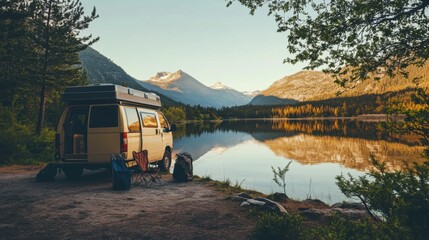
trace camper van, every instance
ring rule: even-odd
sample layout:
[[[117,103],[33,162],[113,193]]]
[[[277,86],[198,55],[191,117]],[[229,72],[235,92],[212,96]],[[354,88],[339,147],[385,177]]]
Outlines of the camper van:
[[[110,154],[122,154],[130,167],[134,164],[132,152],[146,150],[148,151],[149,162],[158,164],[161,170],[165,171],[169,169],[171,162],[171,156],[173,145],[172,131],[176,128],[175,124],[170,125],[167,119],[160,111],[161,103],[159,96],[153,93],[142,92],[134,89],[112,84],[96,84],[96,85],[69,87],[65,89],[62,100],[67,104],[57,124],[55,140],[55,157],[58,167],[62,169],[66,176],[71,179],[78,178],[82,173],[84,169],[96,169],[110,166]]]

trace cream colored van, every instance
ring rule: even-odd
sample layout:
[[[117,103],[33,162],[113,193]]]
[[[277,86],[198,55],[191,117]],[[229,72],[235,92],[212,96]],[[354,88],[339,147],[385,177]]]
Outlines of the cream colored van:
[[[97,85],[82,86],[66,88],[62,98],[67,105],[60,118],[56,129],[55,150],[55,157],[58,167],[62,169],[68,178],[78,178],[82,173],[83,169],[95,169],[110,166],[110,154],[122,154],[130,167],[134,164],[132,152],[137,151],[147,150],[150,163],[157,162],[161,170],[165,171],[169,169],[171,162],[171,156],[173,145],[172,131],[176,128],[174,124],[170,126],[167,119],[160,111],[161,105],[160,98],[156,94],[143,92],[113,84],[101,84]]]

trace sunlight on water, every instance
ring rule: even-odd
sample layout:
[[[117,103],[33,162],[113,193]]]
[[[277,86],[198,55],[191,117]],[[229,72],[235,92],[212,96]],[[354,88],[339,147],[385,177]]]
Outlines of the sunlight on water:
[[[422,162],[421,152],[423,147],[419,145],[416,136],[402,136],[398,137],[381,131],[375,123],[367,123],[347,121],[238,121],[234,122],[191,124],[181,126],[175,136],[174,153],[185,151],[190,153],[194,159],[194,175],[207,176],[219,181],[230,180],[232,184],[240,184],[244,188],[258,191],[268,194],[284,190],[273,181],[274,175],[270,166],[283,168],[290,160],[292,162],[286,175],[287,187],[286,192],[289,197],[301,200],[309,198],[318,199],[330,204],[348,199],[337,188],[335,177],[341,174],[351,174],[356,177],[363,174],[372,168],[369,159],[370,153],[386,164],[387,169],[393,171],[402,169],[402,161],[411,159]]]
[[[286,159],[280,156],[276,156],[268,147],[254,140],[250,140],[222,151],[213,150],[200,157],[194,164],[194,174],[201,176],[209,176],[214,179],[222,181],[228,179],[234,184],[243,182],[241,186],[247,189],[251,189],[268,194],[276,192],[281,192],[284,190],[272,180],[273,174],[271,166],[283,168],[291,159]],[[335,176],[342,173],[351,173],[356,176],[360,173],[355,170],[342,167],[337,164],[328,163],[315,165],[305,165],[293,160],[289,171],[286,176],[287,186],[287,195],[295,199],[317,198],[328,203],[335,203],[346,198],[339,190],[335,184]]]

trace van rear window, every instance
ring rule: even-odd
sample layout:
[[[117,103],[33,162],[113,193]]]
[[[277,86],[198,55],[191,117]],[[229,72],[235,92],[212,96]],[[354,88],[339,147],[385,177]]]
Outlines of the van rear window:
[[[109,106],[94,106],[91,108],[90,121],[89,127],[92,128],[98,128],[117,127],[118,125],[118,107],[115,105],[111,105]]]

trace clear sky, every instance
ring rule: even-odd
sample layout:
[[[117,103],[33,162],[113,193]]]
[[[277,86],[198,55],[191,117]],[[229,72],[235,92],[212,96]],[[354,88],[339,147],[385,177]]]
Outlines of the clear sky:
[[[267,11],[258,10],[254,17],[250,15],[248,9],[237,3],[227,8],[225,0],[81,0],[88,15],[95,6],[100,17],[92,22],[86,34],[90,33],[101,38],[92,47],[121,67],[131,76],[140,80],[146,80],[157,73],[162,71],[173,72],[181,69],[207,86],[219,81],[226,85],[241,91],[264,90],[276,80],[301,70],[304,65],[283,64],[283,60],[287,55],[285,34],[276,32],[276,24],[272,16],[267,17]]]

